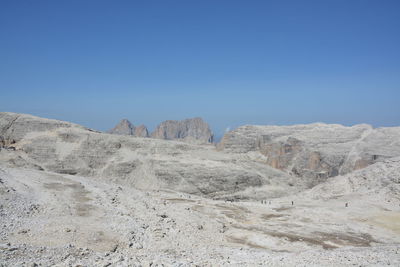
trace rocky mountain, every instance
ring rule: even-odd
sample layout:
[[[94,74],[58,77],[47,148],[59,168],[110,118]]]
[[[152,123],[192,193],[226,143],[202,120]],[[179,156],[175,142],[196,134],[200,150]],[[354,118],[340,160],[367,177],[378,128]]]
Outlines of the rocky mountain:
[[[191,142],[208,143],[213,143],[213,134],[208,124],[201,118],[195,118],[187,119],[180,121],[168,120],[161,123],[155,130],[151,135],[151,137],[160,139],[171,140],[179,139]]]
[[[165,121],[158,125],[154,132],[150,136],[153,138],[168,140],[178,140],[187,142],[200,144],[205,143],[213,143],[213,135],[208,124],[200,118],[193,118],[191,119],[187,119],[180,121],[169,120]],[[129,120],[123,119],[112,129],[108,131],[108,133],[122,135],[129,135],[139,137],[149,137],[150,135],[147,128],[143,125],[135,127]]]
[[[114,134],[125,135],[134,135],[135,128],[133,124],[128,120],[126,119],[122,119],[114,128],[108,131],[108,133]]]
[[[367,125],[348,126],[320,124],[285,126],[244,126],[227,134],[218,147],[180,142],[184,139],[167,140],[101,133],[72,123],[40,118],[28,115],[1,112],[0,120],[0,265],[11,266],[261,266],[400,266],[400,175],[399,128],[373,128]],[[125,130],[134,130],[125,122]]]
[[[136,127],[135,126],[134,132],[134,136],[139,137],[149,137],[149,133],[147,127],[145,125],[141,125]]]
[[[26,167],[73,175],[94,176],[115,181],[144,189],[157,189],[164,188],[184,192],[221,198],[255,198],[278,196],[297,191],[304,187],[304,182],[299,179],[295,179],[284,173],[249,157],[243,158],[237,155],[224,153],[215,150],[214,146],[202,146],[186,143],[147,138],[130,138],[126,136],[100,133],[71,123],[45,119],[23,114],[7,113],[0,113],[0,134],[4,139],[4,143],[12,143],[16,153],[4,153],[0,159],[11,166]],[[200,137],[193,128],[185,129],[185,135],[173,135],[180,137]],[[188,126],[199,123],[204,126],[198,119],[183,123]],[[123,122],[124,128],[129,130],[129,123]]]
[[[264,163],[295,176],[313,178],[313,185],[330,177],[345,174],[391,157],[400,156],[400,127],[382,128],[375,129],[369,125],[364,124],[347,127],[341,125],[316,123],[317,124],[286,126],[244,126],[225,134],[218,146],[219,150],[229,153],[247,154],[255,152],[263,156]]]
[[[108,133],[122,135],[132,135],[138,137],[148,137],[149,135],[147,128],[143,125],[136,127],[128,120],[127,119],[123,119],[112,129],[108,131]]]

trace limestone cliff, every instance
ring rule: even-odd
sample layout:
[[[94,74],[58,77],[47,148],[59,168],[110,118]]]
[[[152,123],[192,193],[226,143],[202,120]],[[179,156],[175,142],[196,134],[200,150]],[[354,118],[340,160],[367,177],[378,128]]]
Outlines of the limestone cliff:
[[[273,167],[285,171],[290,174],[303,177],[312,177],[316,183],[327,178],[351,172],[365,167],[382,160],[400,155],[400,127],[380,128],[374,129],[369,125],[363,124],[350,127],[334,124],[314,123],[316,124],[285,126],[244,126],[225,134],[217,148],[230,153],[242,153],[257,152],[264,156],[264,162]]]
[[[45,119],[23,114],[7,113],[0,112],[0,138],[2,143],[11,144],[16,149],[11,151],[0,149],[0,162],[12,167],[25,167],[65,174],[87,176],[101,178],[147,190],[164,188],[184,192],[221,198],[259,198],[276,197],[305,188],[304,182],[300,179],[291,177],[283,172],[251,159],[243,159],[233,154],[228,154],[216,151],[214,146],[200,145],[149,138],[132,138],[131,136],[106,134],[94,131],[81,126],[66,122]],[[194,134],[188,130],[188,134],[198,137]]]

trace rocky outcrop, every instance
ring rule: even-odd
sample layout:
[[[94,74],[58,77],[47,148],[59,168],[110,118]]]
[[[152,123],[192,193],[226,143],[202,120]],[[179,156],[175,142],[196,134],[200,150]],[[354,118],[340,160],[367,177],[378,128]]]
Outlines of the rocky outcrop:
[[[0,162],[6,163],[10,166],[34,166],[38,169],[64,174],[88,176],[109,180],[147,190],[162,189],[162,188],[219,198],[258,198],[275,197],[298,191],[305,186],[304,182],[252,159],[245,159],[233,154],[228,154],[216,151],[213,146],[203,146],[180,142],[174,142],[149,138],[131,138],[130,136],[114,135],[96,132],[74,124],[19,114],[18,119],[14,120],[16,114],[0,113],[0,124],[1,136],[6,140],[13,140],[16,151],[0,151]],[[189,135],[200,137],[187,129]]]
[[[389,197],[390,195],[395,197],[395,199],[399,200],[400,192],[400,157],[395,157],[378,162],[367,167],[342,176],[338,176],[318,185],[311,189],[304,192],[304,195],[315,199],[324,198],[333,198],[337,199],[344,196],[347,197],[352,194],[356,194],[356,198],[358,199],[362,196],[366,197],[369,201],[377,197],[382,201],[382,196]]]
[[[125,119],[123,119],[112,129],[108,131],[108,133],[122,135],[130,135],[138,137],[148,137],[149,135],[146,126],[142,125],[135,127],[129,120]]]
[[[133,124],[128,120],[126,119],[122,119],[114,128],[108,131],[108,133],[114,134],[125,135],[134,135],[135,128]]]
[[[84,129],[93,132],[95,132],[92,130],[79,125],[67,122],[60,121],[42,118],[38,119],[38,117],[33,116],[26,114],[21,114],[6,112],[0,112],[0,136],[2,136],[4,140],[5,145],[10,144],[17,142],[21,140],[28,134],[34,132],[50,131],[55,129],[62,128],[68,128],[73,127],[77,129]]]
[[[317,124],[286,126],[243,126],[226,134],[218,145],[218,149],[231,153],[248,153],[254,151],[263,155],[265,163],[273,167],[287,172],[292,175],[314,178],[313,183],[317,183],[321,180],[341,174],[345,174],[365,167],[382,160],[400,155],[400,127],[374,129],[369,125],[364,124],[347,127],[341,125],[316,123]]]
[[[213,143],[213,134],[208,124],[201,118],[193,118],[191,119],[187,119],[180,121],[168,120],[161,123],[151,135],[151,137],[160,139],[171,140],[179,139],[191,142],[208,143]]]
[[[192,119],[188,119],[181,121],[176,121],[170,120],[162,122],[151,135],[152,139],[153,138],[168,140],[180,140],[192,143],[213,143],[213,135],[210,129],[209,125],[200,118],[194,118]],[[142,125],[135,127],[128,119],[123,119],[112,129],[108,131],[108,133],[122,135],[129,135],[139,137],[150,137],[148,130],[146,126]]]

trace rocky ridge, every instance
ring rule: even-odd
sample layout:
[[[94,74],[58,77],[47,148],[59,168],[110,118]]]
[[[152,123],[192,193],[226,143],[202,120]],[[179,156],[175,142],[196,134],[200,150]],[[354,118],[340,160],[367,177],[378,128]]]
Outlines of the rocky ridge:
[[[284,266],[376,266],[400,264],[400,158],[397,154],[398,128],[375,128],[365,125],[351,127],[318,124],[281,127],[247,126],[229,133],[217,150],[213,146],[192,144],[174,140],[170,141],[101,133],[75,124],[14,113],[0,113],[0,265],[11,266]],[[314,175],[328,163],[342,162],[343,154],[345,159],[336,175],[316,179]],[[292,173],[293,166],[301,166],[305,163],[319,167],[303,173]],[[355,162],[367,155],[377,155],[372,162],[356,166]],[[320,158],[311,160],[313,152],[319,152]],[[268,160],[277,155],[278,159],[275,164]],[[316,181],[316,187],[307,188]]]
[[[123,119],[112,129],[108,131],[108,133],[122,135],[130,135],[138,137],[148,137],[149,135],[147,128],[143,125],[136,127],[128,120],[127,119]]]
[[[315,123],[317,124],[286,126],[256,126],[250,125],[241,127],[225,134],[218,146],[219,150],[229,153],[243,154],[252,153],[258,153],[264,156],[266,164],[295,176],[312,178],[312,185],[340,174],[345,174],[395,156],[400,156],[400,127],[379,128],[375,129],[369,125],[363,124],[350,127],[332,124]]]
[[[196,141],[200,143],[213,143],[213,134],[208,124],[202,119],[197,117],[198,118],[187,119],[180,121],[168,120],[163,122],[157,126],[155,130],[151,135],[151,137],[161,139],[170,140],[174,140],[181,139],[187,141]]]
[[[169,140],[177,140],[184,141],[190,143],[200,144],[213,143],[213,134],[208,124],[201,118],[197,117],[197,118],[186,119],[181,121],[169,120],[163,122],[159,124],[151,135],[149,133],[145,125],[141,125],[136,127],[126,119],[121,120],[114,128],[108,131],[108,133],[114,134],[134,136],[137,137],[150,137],[158,139]]]
[[[145,138],[132,138],[128,136],[116,135],[94,132],[86,128],[69,123],[12,113],[0,113],[0,131],[7,143],[13,142],[15,153],[4,153],[0,159],[12,166],[33,168],[66,174],[99,177],[144,189],[167,189],[219,198],[263,198],[267,196],[278,196],[299,190],[306,185],[301,179],[294,179],[285,173],[258,162],[256,158],[250,156],[244,157],[219,152],[212,146],[199,145],[182,142]]]

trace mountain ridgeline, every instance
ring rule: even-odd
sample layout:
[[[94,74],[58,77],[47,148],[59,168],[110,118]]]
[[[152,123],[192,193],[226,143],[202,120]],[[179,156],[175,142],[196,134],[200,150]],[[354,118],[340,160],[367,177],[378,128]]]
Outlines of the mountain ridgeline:
[[[138,137],[150,137],[159,139],[170,140],[179,140],[188,142],[193,143],[213,143],[213,134],[209,126],[202,118],[197,117],[179,121],[173,120],[168,120],[163,122],[157,126],[154,132],[150,135],[145,125],[143,125],[136,127],[128,120],[126,119],[121,120],[115,127],[107,132],[112,134],[127,135]]]
[[[356,170],[400,156],[400,127],[374,128],[370,125],[362,124],[350,127],[334,124],[319,123],[304,125],[282,126],[261,126],[253,125],[243,126],[225,134],[220,143],[215,146],[198,144],[208,144],[214,140],[209,125],[199,118],[189,119],[181,121],[166,121],[160,124],[150,136],[144,126],[136,127],[125,119],[111,131],[120,135],[112,135],[94,131],[72,123],[45,119],[23,114],[7,113],[0,113],[0,146],[6,150],[15,150],[17,153],[5,154],[2,161],[18,167],[29,166],[36,169],[62,173],[101,177],[125,182],[139,188],[155,189],[164,188],[190,193],[224,198],[228,197],[251,198],[277,197],[309,188],[326,181],[332,177],[349,174]],[[131,136],[151,137],[153,138],[131,138]],[[185,142],[171,142],[167,140],[183,141]]]

